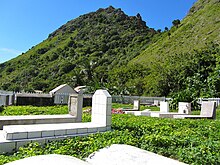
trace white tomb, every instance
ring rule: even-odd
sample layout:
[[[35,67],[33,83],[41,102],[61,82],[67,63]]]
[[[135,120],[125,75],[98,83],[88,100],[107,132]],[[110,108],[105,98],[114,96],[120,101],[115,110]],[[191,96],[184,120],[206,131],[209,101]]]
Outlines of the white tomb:
[[[178,105],[178,113],[181,114],[191,114],[191,103],[185,102],[179,102]]]
[[[0,153],[10,152],[15,149],[18,149],[18,147],[26,144],[29,142],[39,141],[43,143],[53,140],[57,140],[74,136],[82,136],[98,132],[102,132],[107,131],[111,129],[111,113],[112,99],[110,94],[105,90],[97,90],[93,96],[92,105],[92,121],[85,123],[70,123],[48,124],[42,124],[20,125],[9,125],[3,126],[3,131],[0,131]],[[74,111],[77,112],[79,111]]]
[[[101,125],[109,127],[107,128],[111,127],[111,114],[112,102],[112,98],[110,94],[109,94],[107,90],[97,90],[93,96],[92,99],[92,123],[93,123]]]
[[[140,108],[140,101],[138,100],[134,100],[133,110],[134,108],[134,110],[138,110],[139,112]]]
[[[168,113],[169,111],[169,102],[167,102],[161,101],[160,104],[160,112],[163,113]]]
[[[69,95],[69,99],[68,106],[69,114],[75,117],[76,117],[76,122],[81,122],[82,120],[82,111],[83,101],[83,97],[82,93],[78,93],[80,94],[71,94]]]

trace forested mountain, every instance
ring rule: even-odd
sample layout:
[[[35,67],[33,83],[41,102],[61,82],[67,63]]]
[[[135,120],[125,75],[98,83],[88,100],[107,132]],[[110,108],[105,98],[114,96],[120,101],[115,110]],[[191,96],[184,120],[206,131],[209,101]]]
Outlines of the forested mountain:
[[[33,47],[27,52],[14,59],[0,65],[0,89],[20,91],[18,90],[29,90],[38,89],[47,91],[63,83],[67,83],[72,86],[83,85],[90,86],[89,91],[93,91],[98,88],[103,87],[109,89],[109,93],[116,94],[143,95],[158,96],[172,96],[191,100],[197,97],[211,97],[220,96],[220,52],[219,48],[220,40],[220,0],[198,0],[189,11],[186,17],[182,20],[174,20],[171,29],[166,28],[163,32],[148,27],[142,19],[140,13],[135,16],[128,16],[120,9],[116,9],[111,6],[105,9],[100,9],[96,11],[79,17],[70,21],[48,36],[48,39]]]
[[[108,77],[109,71],[115,68],[126,64],[140,53],[144,49],[146,45],[150,43],[151,39],[157,32],[153,29],[147,27],[140,14],[136,16],[128,16],[120,9],[116,9],[111,6],[105,9],[101,8],[95,12],[83,15],[75,19],[68,22],[57,30],[50,34],[46,40],[30,49],[30,50],[16,58],[2,64],[0,64],[0,89],[17,91],[24,90],[30,91],[36,89],[48,91],[61,84],[66,83],[74,87],[78,85],[86,85],[95,88],[103,87],[108,85]]]
[[[178,95],[178,97],[220,97],[220,67],[219,63],[220,53],[219,49],[220,47],[220,0],[198,0],[189,11],[186,17],[178,23],[173,22],[173,27],[169,30],[164,31],[161,35],[155,37],[154,42],[148,46],[146,48],[142,53],[131,61],[129,65],[135,65],[137,66],[141,64],[148,68],[148,72],[144,78],[142,87],[144,92],[149,95],[161,96],[174,95]]]

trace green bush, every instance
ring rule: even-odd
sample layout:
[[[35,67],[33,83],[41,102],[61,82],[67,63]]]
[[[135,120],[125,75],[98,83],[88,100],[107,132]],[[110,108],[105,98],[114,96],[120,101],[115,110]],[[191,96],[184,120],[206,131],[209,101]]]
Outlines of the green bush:
[[[0,155],[0,164],[2,164],[15,160],[30,156],[46,154],[59,154],[70,155],[82,159],[88,157],[88,155],[104,147],[109,146],[112,144],[126,144],[138,147],[168,157],[190,164],[220,164],[220,154],[219,150],[220,146],[220,114],[217,110],[217,120],[209,120],[205,119],[201,120],[179,119],[171,119],[153,118],[141,116],[124,115],[112,115],[112,131],[91,135],[84,137],[76,137],[63,140],[50,142],[44,145],[40,145],[36,143],[31,143],[25,147],[21,147],[17,152],[7,155]],[[83,121],[90,121],[92,116],[88,114],[83,114]]]

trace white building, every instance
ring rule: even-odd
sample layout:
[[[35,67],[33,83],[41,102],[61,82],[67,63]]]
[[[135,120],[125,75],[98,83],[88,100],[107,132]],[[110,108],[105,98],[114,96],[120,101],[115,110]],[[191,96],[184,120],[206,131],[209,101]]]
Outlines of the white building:
[[[53,95],[58,93],[62,94],[60,93],[70,93],[68,94],[76,93],[76,91],[68,85],[66,84],[62,84],[64,85],[61,85],[50,91],[49,93]]]
[[[68,85],[66,84],[62,84],[64,85],[61,85],[50,91],[49,93],[54,96],[54,103],[57,104],[68,104],[69,95],[72,94],[78,93],[75,90]]]

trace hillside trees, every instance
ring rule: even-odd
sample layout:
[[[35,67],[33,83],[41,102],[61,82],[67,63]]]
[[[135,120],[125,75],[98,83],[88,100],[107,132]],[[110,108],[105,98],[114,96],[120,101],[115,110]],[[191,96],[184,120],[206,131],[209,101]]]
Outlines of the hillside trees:
[[[109,80],[110,84],[109,87],[113,94],[130,95],[143,95],[144,91],[144,86],[145,82],[144,77],[148,75],[149,73],[149,69],[146,67],[142,65],[137,66],[133,65],[130,65],[126,66],[121,66],[120,68],[116,68],[109,72]]]
[[[147,27],[140,14],[132,17],[127,16],[121,9],[116,9],[110,6],[109,8],[104,9],[100,9],[95,12],[83,15],[75,19],[70,21],[49,35],[48,38],[41,43],[33,47],[27,52],[5,64],[0,64],[0,74],[2,78],[0,80],[0,88],[7,90],[29,90],[39,89],[47,92],[61,84],[66,83],[74,87],[78,85],[85,85],[90,86],[92,90],[102,87],[111,87],[112,82],[110,82],[110,72],[116,68],[125,67],[130,60],[139,55],[142,50],[150,43],[153,36],[158,33],[154,29]],[[136,77],[135,81],[139,80],[137,83],[141,84],[141,78]]]
[[[220,83],[220,66],[219,62],[220,50],[218,44],[209,44],[207,47],[201,50],[196,50],[192,53],[188,54],[182,54],[170,55],[165,58],[162,58],[159,63],[155,63],[151,69],[151,73],[146,80],[146,90],[148,90],[157,96],[167,96],[169,95],[175,97],[179,97],[179,101],[188,101],[190,102],[199,97],[219,97],[220,91],[219,85]]]
[[[172,21],[173,26],[178,27],[180,23],[180,20],[178,19]]]

